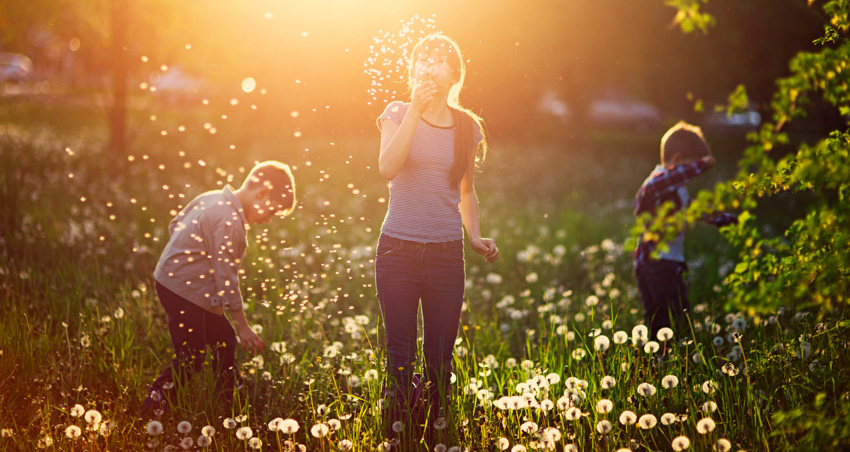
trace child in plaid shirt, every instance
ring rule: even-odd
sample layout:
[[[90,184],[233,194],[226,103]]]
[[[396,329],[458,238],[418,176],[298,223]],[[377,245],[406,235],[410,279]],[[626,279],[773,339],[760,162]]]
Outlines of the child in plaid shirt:
[[[699,128],[681,121],[667,131],[661,141],[661,161],[641,185],[634,202],[634,212],[636,216],[647,213],[655,217],[666,203],[672,203],[671,208],[664,211],[666,215],[672,215],[687,207],[690,199],[685,183],[717,164]],[[671,319],[677,323],[690,308],[684,276],[686,269],[684,250],[685,224],[673,240],[666,243],[666,247],[657,249],[657,242],[648,237],[647,232],[641,235],[634,256],[634,269],[642,302],[645,308],[645,321],[651,332],[650,338],[654,339],[661,328],[671,327]],[[704,219],[718,228],[738,221],[733,214],[721,213]]]

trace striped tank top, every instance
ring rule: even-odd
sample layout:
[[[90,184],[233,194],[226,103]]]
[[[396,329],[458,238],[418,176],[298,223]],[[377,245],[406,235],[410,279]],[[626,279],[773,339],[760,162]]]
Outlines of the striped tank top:
[[[459,210],[460,194],[460,184],[450,187],[449,174],[454,162],[454,145],[455,127],[439,127],[421,119],[414,133],[407,158],[402,167],[390,184],[390,198],[387,213],[381,230],[382,234],[405,240],[420,242],[441,242],[463,240],[462,218]],[[379,128],[384,118],[400,124],[410,104],[397,101],[389,104],[378,119]],[[473,127],[474,140],[477,145],[484,138],[478,127]]]

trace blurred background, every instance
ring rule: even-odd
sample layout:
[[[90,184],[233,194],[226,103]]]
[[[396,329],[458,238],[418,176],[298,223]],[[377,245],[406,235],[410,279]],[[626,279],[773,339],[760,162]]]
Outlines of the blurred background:
[[[131,147],[151,114],[206,112],[246,118],[255,137],[280,140],[280,128],[291,130],[294,136],[375,136],[374,120],[390,97],[407,97],[404,81],[390,71],[401,55],[402,44],[426,32],[441,31],[458,40],[470,69],[462,102],[486,118],[494,141],[545,140],[580,144],[589,130],[605,127],[657,134],[680,118],[735,132],[756,127],[762,119],[776,77],[785,73],[790,55],[810,48],[824,25],[817,9],[795,0],[714,0],[705,6],[718,22],[706,36],[698,30],[686,35],[672,24],[675,11],[660,0],[549,0],[521,1],[444,0],[366,1],[344,0],[231,1],[109,0],[0,0],[0,103],[29,103],[45,109],[84,108],[82,114],[109,131],[103,144],[121,154]],[[750,104],[736,117],[714,111],[740,83],[747,88]],[[808,125],[814,128],[825,121],[840,120],[834,112],[811,115]]]

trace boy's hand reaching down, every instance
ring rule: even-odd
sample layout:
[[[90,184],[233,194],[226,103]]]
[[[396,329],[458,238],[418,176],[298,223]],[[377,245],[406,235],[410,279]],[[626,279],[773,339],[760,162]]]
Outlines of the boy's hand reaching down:
[[[241,343],[244,349],[252,352],[253,353],[258,353],[264,349],[264,343],[260,337],[254,332],[252,328],[246,325],[247,326],[241,326],[237,331]]]

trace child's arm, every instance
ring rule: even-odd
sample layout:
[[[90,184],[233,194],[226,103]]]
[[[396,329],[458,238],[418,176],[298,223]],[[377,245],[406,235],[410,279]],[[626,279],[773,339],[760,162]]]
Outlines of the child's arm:
[[[496,261],[499,256],[499,252],[495,242],[493,239],[481,237],[479,218],[479,208],[477,195],[475,191],[473,181],[474,165],[474,161],[470,163],[469,169],[461,181],[459,209],[462,217],[462,221],[470,241],[470,244],[475,252],[484,256],[488,263]]]
[[[241,343],[244,349],[249,350],[255,353],[264,350],[264,344],[262,340],[253,330],[248,323],[244,312],[242,309],[228,310],[233,325],[239,337]]]
[[[379,170],[382,176],[388,180],[393,179],[406,161],[412,139],[421,116],[436,93],[436,86],[432,81],[427,81],[416,86],[413,93],[411,104],[400,124],[396,124],[392,121],[382,120],[381,129],[381,145],[379,157]]]
[[[634,214],[638,215],[644,212],[650,211],[654,208],[655,200],[661,198],[670,193],[674,192],[698,175],[711,168],[716,164],[716,160],[713,156],[709,155],[689,163],[679,165],[669,170],[654,177],[643,185],[636,196],[634,204]]]

